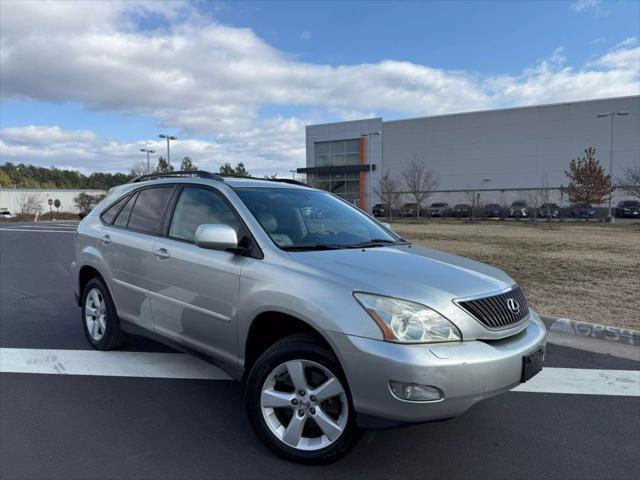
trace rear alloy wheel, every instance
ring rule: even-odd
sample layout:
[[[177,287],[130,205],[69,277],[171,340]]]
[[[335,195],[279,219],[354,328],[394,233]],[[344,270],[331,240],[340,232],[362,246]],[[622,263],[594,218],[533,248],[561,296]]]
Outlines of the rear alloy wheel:
[[[247,404],[252,425],[263,441],[275,452],[287,459],[304,463],[328,463],[336,460],[348,452],[358,440],[359,433],[355,426],[355,418],[342,372],[333,354],[313,338],[306,335],[294,335],[278,342],[259,358],[249,376],[247,383]]]
[[[84,313],[87,331],[94,341],[99,342],[106,332],[106,302],[101,292],[97,288],[93,288],[88,291],[85,306]]]
[[[93,278],[86,285],[83,293],[82,312],[82,321],[85,334],[88,340],[93,347],[99,350],[109,350],[117,348],[123,344],[126,338],[126,334],[120,329],[119,319],[116,312],[112,299],[106,286],[100,278]]]

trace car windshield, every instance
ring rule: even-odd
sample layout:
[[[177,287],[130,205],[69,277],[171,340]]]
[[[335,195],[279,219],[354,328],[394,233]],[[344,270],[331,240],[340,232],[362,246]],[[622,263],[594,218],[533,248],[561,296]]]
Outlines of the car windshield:
[[[638,201],[623,201],[623,207],[628,207],[626,208],[633,207],[640,207],[640,202]]]
[[[497,204],[490,204],[485,207],[485,208],[490,209],[500,208],[501,207]]]
[[[431,206],[431,207],[436,208],[444,207],[446,205],[443,203],[433,203]]]
[[[315,190],[284,188],[237,188],[235,191],[276,245],[285,250],[326,250],[344,248],[379,247],[389,245],[406,243],[404,240],[384,228],[367,215],[331,194]]]

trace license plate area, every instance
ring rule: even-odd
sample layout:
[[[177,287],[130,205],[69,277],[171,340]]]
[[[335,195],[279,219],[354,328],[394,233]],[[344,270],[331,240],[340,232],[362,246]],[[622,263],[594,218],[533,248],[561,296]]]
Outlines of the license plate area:
[[[544,347],[540,347],[533,352],[527,355],[523,356],[523,364],[521,380],[523,383],[527,381],[540,372],[543,366],[544,358]]]

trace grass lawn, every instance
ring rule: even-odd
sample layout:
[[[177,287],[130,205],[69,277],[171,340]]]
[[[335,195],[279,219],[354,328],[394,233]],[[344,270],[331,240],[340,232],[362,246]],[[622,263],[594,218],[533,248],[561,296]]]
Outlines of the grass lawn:
[[[531,305],[540,314],[631,328],[640,329],[640,224],[558,223],[545,223],[486,221],[474,222],[432,220],[424,223],[395,222],[392,226],[397,233],[414,242],[477,260],[504,270],[522,286]]]

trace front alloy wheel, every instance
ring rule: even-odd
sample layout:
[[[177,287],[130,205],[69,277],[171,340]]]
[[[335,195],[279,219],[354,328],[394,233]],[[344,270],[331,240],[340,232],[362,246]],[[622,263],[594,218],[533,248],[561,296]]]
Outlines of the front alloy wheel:
[[[289,460],[302,463],[321,464],[333,462],[345,455],[357,442],[361,432],[356,428],[355,416],[346,379],[337,358],[318,337],[308,334],[295,334],[276,342],[259,357],[251,369],[246,382],[246,400],[248,415],[254,430],[267,446],[279,455]]]
[[[349,411],[346,394],[339,380],[326,368],[316,362],[300,359],[295,359],[284,363],[275,368],[264,382],[260,401],[263,418],[274,436],[290,447],[308,451],[319,450],[329,446],[337,440],[343,432],[347,424]]]

